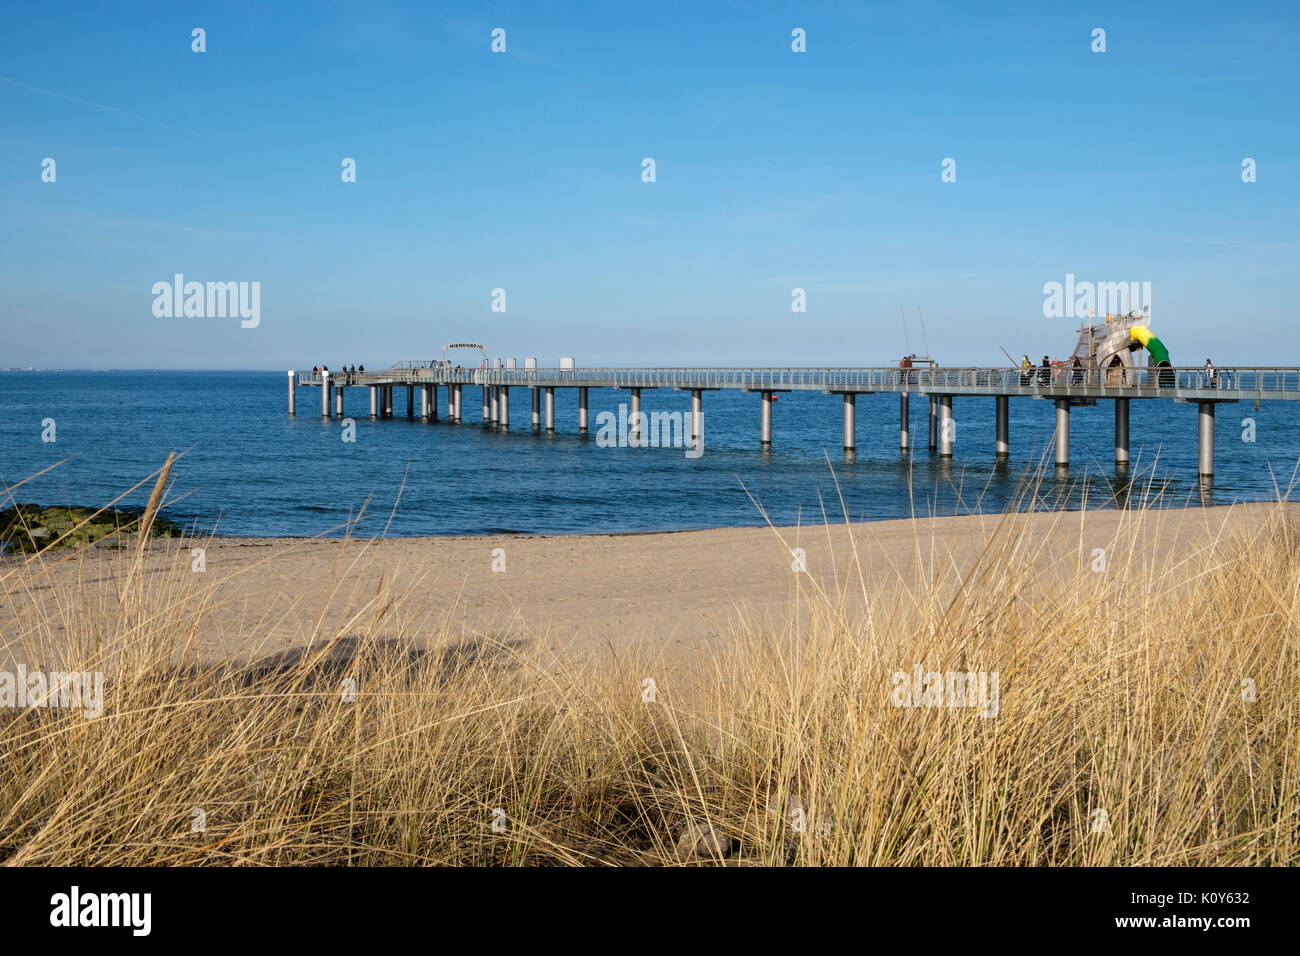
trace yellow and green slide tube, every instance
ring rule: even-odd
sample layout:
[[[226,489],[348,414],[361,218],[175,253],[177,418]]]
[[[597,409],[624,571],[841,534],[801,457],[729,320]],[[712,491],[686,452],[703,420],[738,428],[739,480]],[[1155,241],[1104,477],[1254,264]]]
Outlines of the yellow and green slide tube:
[[[1165,345],[1145,326],[1133,326],[1130,330],[1131,340],[1146,348],[1157,367],[1171,365],[1169,353]]]

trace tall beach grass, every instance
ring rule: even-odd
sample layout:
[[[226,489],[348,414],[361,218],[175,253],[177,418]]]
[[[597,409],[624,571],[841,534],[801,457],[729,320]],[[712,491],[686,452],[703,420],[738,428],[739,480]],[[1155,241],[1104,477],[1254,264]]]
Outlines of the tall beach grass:
[[[1214,534],[1178,554],[1156,561],[1139,543],[1162,513],[1141,507],[1126,510],[1098,571],[1094,541],[1081,541],[1069,560],[1047,560],[1024,515],[1002,515],[973,563],[931,561],[924,575],[901,556],[894,580],[867,576],[854,559],[871,526],[837,527],[837,568],[804,578],[783,624],[739,619],[731,639],[703,652],[687,678],[666,674],[651,650],[618,652],[598,659],[486,629],[471,637],[415,632],[408,611],[422,600],[418,588],[349,589],[340,549],[339,585],[329,607],[299,607],[305,625],[301,647],[252,660],[204,658],[195,638],[227,598],[189,563],[198,541],[162,541],[114,552],[45,553],[0,561],[0,600],[18,610],[22,633],[6,635],[5,651],[45,670],[104,672],[103,716],[33,705],[0,710],[0,859],[11,865],[1293,865],[1300,861],[1300,536],[1285,504],[1247,531]],[[898,675],[924,672],[997,673],[996,715],[982,716],[978,706],[898,706]],[[143,560],[161,550],[174,558],[174,573],[145,573]],[[943,550],[917,530],[915,555]]]

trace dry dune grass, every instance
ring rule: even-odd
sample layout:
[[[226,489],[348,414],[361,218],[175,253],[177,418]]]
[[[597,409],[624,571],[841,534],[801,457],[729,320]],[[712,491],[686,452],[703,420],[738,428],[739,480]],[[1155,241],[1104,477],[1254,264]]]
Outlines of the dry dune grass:
[[[1174,562],[1147,561],[1134,542],[1160,512],[1131,509],[1099,572],[1089,548],[1068,566],[1036,560],[1036,544],[1014,513],[1006,516],[973,567],[947,567],[931,580],[862,581],[848,546],[835,573],[808,576],[786,627],[738,623],[734,641],[703,656],[690,679],[657,680],[653,655],[578,658],[497,633],[451,644],[448,635],[415,633],[405,620],[419,593],[337,591],[344,624],[315,633],[306,649],[249,662],[200,660],[193,647],[199,623],[221,607],[201,575],[144,576],[134,549],[114,557],[115,599],[61,593],[54,612],[36,597],[57,558],[41,555],[0,566],[0,597],[31,606],[32,628],[54,652],[45,669],[106,672],[104,715],[44,707],[0,710],[0,858],[11,864],[648,865],[716,862],[731,865],[1294,865],[1300,857],[1300,663],[1300,535],[1281,505],[1256,531],[1219,537]],[[897,672],[997,672],[996,716],[970,706],[896,707]],[[185,570],[190,542],[169,544]]]

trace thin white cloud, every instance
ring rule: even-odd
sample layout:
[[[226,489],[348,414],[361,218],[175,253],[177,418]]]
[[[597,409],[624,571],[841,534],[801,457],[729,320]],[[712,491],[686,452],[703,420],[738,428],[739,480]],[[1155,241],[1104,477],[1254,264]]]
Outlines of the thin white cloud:
[[[77,215],[24,219],[15,217],[11,222],[14,226],[21,225],[40,227],[72,227],[88,231],[96,230],[102,233],[115,233],[128,232],[163,233],[211,239],[228,239],[236,237],[226,231],[180,223],[142,219]]]
[[[0,82],[35,93],[59,99],[128,118],[164,129],[180,132],[211,142],[217,141],[191,130],[154,120],[150,118],[111,106],[43,88],[0,74]]]

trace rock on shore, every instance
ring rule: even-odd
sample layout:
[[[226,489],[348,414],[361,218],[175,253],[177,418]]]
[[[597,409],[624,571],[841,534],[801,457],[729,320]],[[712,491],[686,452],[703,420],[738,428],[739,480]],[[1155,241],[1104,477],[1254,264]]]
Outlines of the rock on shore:
[[[105,546],[120,545],[136,539],[141,510],[106,510],[96,514],[96,509],[88,507],[44,506],[36,504],[20,504],[0,511],[0,554],[32,553],[50,548],[69,550],[101,543]],[[148,534],[150,538],[179,536],[179,530],[174,523],[156,517]]]

